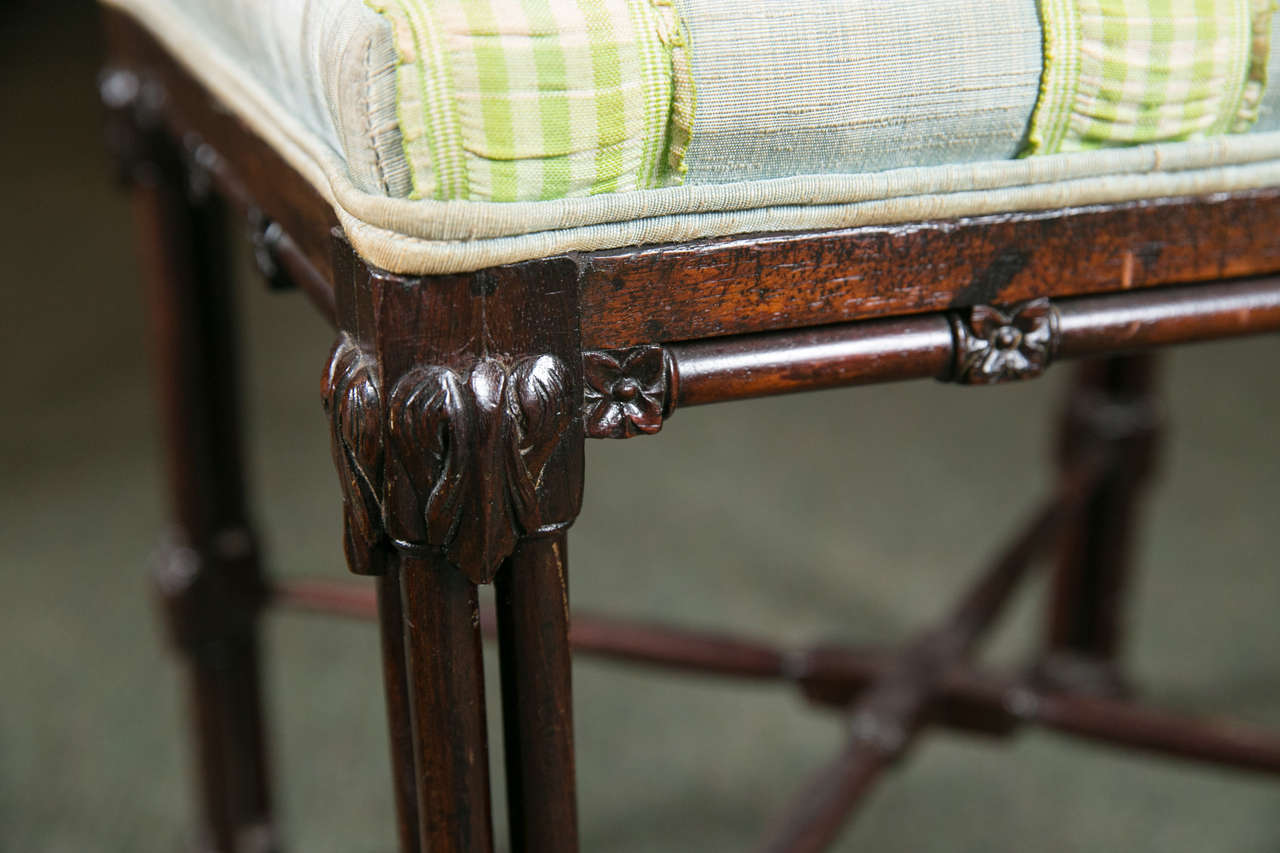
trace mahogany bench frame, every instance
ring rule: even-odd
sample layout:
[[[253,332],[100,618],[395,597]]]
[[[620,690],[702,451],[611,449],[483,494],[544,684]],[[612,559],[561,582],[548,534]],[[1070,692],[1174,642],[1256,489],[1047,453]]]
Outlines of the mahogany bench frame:
[[[1182,719],[1126,701],[1118,656],[1134,514],[1154,460],[1161,417],[1149,348],[1280,330],[1280,189],[893,226],[745,236],[559,256],[459,275],[404,277],[372,267],[351,250],[325,200],[131,19],[106,11],[110,57],[101,81],[110,144],[132,189],[152,318],[177,530],[155,568],[174,640],[189,671],[203,848],[221,853],[276,850],[258,660],[258,618],[268,603],[379,620],[401,852],[470,853],[493,850],[481,634],[498,633],[512,852],[572,853],[577,847],[569,651],[741,678],[791,680],[808,699],[848,715],[848,744],[775,825],[762,851],[824,850],[868,787],[932,723],[1003,736],[1030,722],[1106,743],[1271,773],[1280,772],[1280,736],[1247,727]],[[576,614],[570,629],[565,533],[582,506],[583,440],[655,433],[677,407],[765,395],[916,377],[981,384],[1036,376],[1055,360],[1087,357],[1062,422],[1059,487],[948,616],[899,650],[779,649],[765,642]],[[317,581],[269,582],[259,565],[241,468],[232,305],[225,252],[227,205],[249,221],[259,266],[273,287],[301,289],[340,333],[322,383],[345,504],[344,548],[351,571],[374,576],[373,586]],[[1006,676],[973,670],[970,653],[1036,558],[1057,554],[1046,638],[1028,671]],[[476,588],[496,583],[496,613],[478,609]]]

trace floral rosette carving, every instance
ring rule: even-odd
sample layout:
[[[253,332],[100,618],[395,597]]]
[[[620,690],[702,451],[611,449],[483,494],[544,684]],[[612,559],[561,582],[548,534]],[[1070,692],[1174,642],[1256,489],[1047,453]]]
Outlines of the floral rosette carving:
[[[971,384],[992,384],[1009,380],[1031,378],[1042,374],[1056,350],[1058,334],[1057,312],[1048,299],[1038,299],[1003,309],[984,305],[971,308],[967,320],[958,315],[951,316],[956,346],[955,381]]]
[[[584,418],[587,435],[598,438],[628,438],[636,435],[657,433],[662,427],[668,392],[668,374],[664,352],[661,346],[652,345],[617,351],[592,351],[584,354]]]

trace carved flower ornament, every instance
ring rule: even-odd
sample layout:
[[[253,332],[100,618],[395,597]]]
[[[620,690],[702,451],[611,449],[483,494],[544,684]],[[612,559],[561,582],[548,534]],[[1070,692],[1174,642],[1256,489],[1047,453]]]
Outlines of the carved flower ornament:
[[[595,351],[584,353],[586,431],[592,437],[627,438],[641,433],[650,434],[658,432],[662,425],[666,392],[666,379],[663,349],[657,346],[644,346],[620,352]]]
[[[956,357],[956,381],[983,384],[1035,377],[1042,373],[1048,364],[1056,347],[1057,323],[1056,311],[1047,299],[1037,299],[1010,308],[1002,309],[983,305],[972,307],[967,321],[955,322],[957,352]]]

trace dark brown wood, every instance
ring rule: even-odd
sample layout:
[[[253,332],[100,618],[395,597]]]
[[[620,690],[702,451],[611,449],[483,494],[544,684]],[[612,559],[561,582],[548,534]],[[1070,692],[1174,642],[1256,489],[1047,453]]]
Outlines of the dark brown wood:
[[[668,345],[674,387],[667,408],[912,378],[954,379],[975,351],[971,343],[957,351],[953,325],[968,323],[968,318],[945,314],[929,314],[920,316],[866,321],[798,331],[774,332]],[[1135,351],[1172,344],[1280,330],[1280,278],[1262,278],[1052,301],[1050,315],[1041,314],[1047,335],[1053,327],[1052,345],[1044,347],[1034,368],[1011,372],[1006,357],[993,357],[991,374],[980,377],[982,382],[1038,375],[1054,350],[1059,357],[1074,358]],[[1002,334],[1001,312],[981,307],[983,326],[993,337]],[[1031,363],[1019,352],[1019,363]]]
[[[272,606],[292,611],[340,617],[363,621],[376,621],[380,620],[379,589],[373,589],[363,583],[313,578],[279,578],[272,581],[270,592]],[[385,578],[387,573],[378,577]]]
[[[588,436],[598,438],[627,438],[639,434],[653,434],[659,431],[675,397],[673,385],[675,378],[671,358],[659,345],[647,345],[619,351],[589,351],[583,354],[584,374],[584,423]]]
[[[1277,292],[1275,277],[1261,280],[1228,281],[1203,285],[1163,289],[1145,294],[1129,294],[1123,299],[1112,297],[1083,297],[1059,302],[1061,342],[1059,357],[1071,358],[1137,351],[1172,345],[1270,332],[1280,329],[1280,296]]]
[[[376,617],[379,621],[385,695],[399,847],[400,853],[420,853],[419,830],[418,793],[410,686],[407,679],[408,670],[399,572],[393,568],[376,578]]]
[[[388,533],[399,547],[442,549],[476,583],[490,582],[503,559],[511,554],[522,532],[536,533],[545,525],[538,494],[548,463],[576,418],[567,394],[573,381],[564,362],[552,355],[533,356],[513,361],[485,355],[463,372],[432,364],[403,375],[392,392],[388,408],[388,437],[395,461],[388,479],[388,505],[396,509],[388,518]],[[565,519],[553,516],[544,520],[555,527]]]
[[[955,351],[950,379],[965,384],[988,384],[1038,377],[1048,366],[1060,344],[1058,312],[1048,298],[1043,297],[1002,309],[982,304],[950,313]]]
[[[404,666],[411,703],[420,845],[431,852],[492,849],[482,668],[475,584],[490,581],[508,557],[519,570],[504,583],[509,638],[504,641],[503,676],[509,707],[507,749],[514,762],[512,782],[528,797],[514,801],[512,827],[520,844],[531,850],[576,850],[575,824],[563,824],[575,810],[567,638],[564,630],[563,547],[554,562],[540,547],[559,541],[581,506],[583,452],[581,351],[576,322],[576,266],[563,261],[496,269],[472,275],[408,279],[368,267],[339,239],[337,302],[342,333],[325,374],[324,393],[334,435],[334,454],[344,486],[349,565],[357,572],[382,572],[398,561],[402,591],[401,628],[408,653],[402,663],[384,654],[388,673]],[[548,605],[559,609],[561,624],[549,620]],[[534,323],[528,305],[540,306]]]
[[[755,679],[774,679],[788,677],[791,673],[788,655],[766,643],[707,631],[650,624],[577,612],[573,614],[570,635],[571,646],[575,653],[634,663],[640,663],[677,670]]]
[[[935,703],[929,710],[930,722],[975,733],[1008,736],[1030,722],[1067,734],[1123,748],[1267,773],[1280,773],[1280,734],[1233,721],[1196,719],[1113,698],[1058,692],[1046,693],[1024,679],[986,673],[962,665],[949,670],[940,683]],[[784,680],[794,683],[811,702],[844,709],[899,662],[894,650],[822,646],[790,652],[765,641],[578,612],[573,614],[569,641],[574,653],[674,670],[742,678]],[[277,584],[280,605],[369,620],[377,618],[375,596],[367,586],[329,581],[290,581]],[[496,617],[491,609],[481,608],[480,623],[485,634],[496,634]]]
[[[264,595],[240,480],[227,308],[215,291],[221,264],[211,192],[221,193],[249,222],[257,262],[272,287],[298,286],[342,331],[325,376],[324,398],[344,492],[345,542],[350,568],[377,576],[401,850],[492,851],[480,628],[495,621],[477,611],[475,584],[497,578],[513,850],[576,850],[569,645],[620,658],[748,677],[789,679],[817,703],[852,708],[850,741],[779,840],[780,849],[817,850],[837,831],[844,813],[929,721],[1001,735],[1030,720],[1097,740],[1257,769],[1280,767],[1278,740],[1255,732],[1198,725],[1121,703],[1060,692],[1066,679],[1010,680],[977,675],[964,660],[1049,532],[1082,494],[1096,457],[1120,459],[1090,498],[1059,567],[1047,663],[1073,656],[1104,662],[1114,656],[1132,500],[1147,451],[1114,399],[1072,422],[1058,514],[1040,521],[949,619],[899,654],[820,649],[794,656],[739,638],[582,620],[569,631],[563,535],[581,505],[583,434],[616,438],[658,431],[675,406],[918,376],[983,383],[1036,376],[1056,357],[1080,357],[1280,329],[1280,250],[1280,190],[804,234],[759,235],[574,255],[461,275],[413,278],[370,268],[351,253],[324,198],[147,34],[119,12],[108,11],[113,70],[102,84],[124,173],[136,183],[153,282],[180,532],[156,570],[177,645],[190,661],[208,845],[237,853],[273,848],[258,680],[256,617]],[[282,585],[279,599],[315,609],[356,614],[369,604],[321,586]]]
[[[335,280],[329,230],[338,224],[332,208],[300,174],[290,166],[274,148],[259,137],[154,39],[148,32],[119,10],[104,6],[102,16],[108,49],[108,74],[121,71],[133,77],[118,79],[115,89],[138,92],[149,114],[163,125],[172,139],[184,141],[191,162],[203,167],[216,187],[246,216],[254,209],[267,221],[278,224],[281,238],[273,250],[296,284],[326,312],[332,303],[331,288],[322,284]]]
[[[1280,192],[1275,189],[1202,198],[1172,198],[1126,204],[798,234],[748,235],[676,245],[621,249],[588,255],[583,275],[583,331],[587,347],[605,349],[835,323],[876,316],[933,312],[955,307],[1010,304],[1037,298],[1135,290],[1154,286],[1269,274],[1280,271],[1280,244],[1272,237],[1280,228]]]
[[[179,153],[162,136],[135,122],[132,126],[134,156],[124,167],[132,182],[138,237],[147,289],[168,460],[169,486],[177,532],[156,563],[156,584],[164,603],[173,641],[187,662],[199,772],[202,845],[220,853],[275,850],[259,670],[257,614],[265,598],[255,538],[249,524],[238,419],[237,354],[234,344],[234,302],[226,270],[224,212],[216,199],[190,192]],[[112,104],[121,115],[121,132],[129,132],[135,104]]]
[[[786,393],[918,378],[947,376],[953,361],[953,336],[945,315],[928,315],[916,318],[873,320],[794,332],[772,332],[667,346],[678,382],[672,408]]]
[[[966,660],[1029,570],[1035,557],[1080,508],[1098,476],[1101,457],[1079,464],[1061,483],[1053,497],[939,624],[921,633],[867,689],[849,712],[849,740],[837,758],[819,771],[797,796],[760,849],[774,853],[819,853],[835,840],[851,813],[880,774],[906,752],[925,723],[947,673]]]
[[[1155,360],[1150,354],[1090,361],[1081,365],[1063,417],[1058,455],[1061,468],[1069,472],[1080,460],[1105,448],[1112,463],[1074,526],[1064,538],[1053,581],[1046,648],[1037,672],[1045,685],[1116,691],[1123,684],[1117,657],[1121,640],[1123,607],[1130,582],[1134,532],[1139,500],[1152,473],[1162,411],[1154,392]]]
[[[556,853],[578,849],[570,656],[567,563],[567,537],[563,531],[543,537],[524,539],[505,563],[496,580],[496,605],[502,685],[506,772],[511,852],[516,853]]]
[[[380,574],[385,571],[390,553],[390,541],[384,529],[382,507],[385,484],[385,451],[383,402],[378,366],[373,358],[359,347],[349,335],[342,334],[332,350],[322,384],[322,403],[330,422],[332,453],[342,487],[344,528],[343,543],[349,569],[359,574]]]
[[[331,356],[324,387],[333,422],[335,454],[347,493],[350,528],[375,541],[383,537],[401,551],[426,554],[440,550],[475,582],[488,582],[521,535],[549,533],[568,525],[580,510],[583,451],[581,358],[574,315],[576,268],[566,260],[501,268],[470,275],[413,279],[370,269],[350,255],[346,276],[337,290],[344,331]],[[539,304],[542,323],[530,322],[525,306]],[[378,566],[352,565],[358,571],[378,571]]]
[[[433,853],[482,853],[493,849],[482,652],[475,586],[441,556],[414,557],[405,555],[400,560],[405,642],[421,849]],[[393,654],[384,659],[387,669],[395,665]]]
[[[746,678],[782,678],[790,672],[787,656],[770,645],[712,632],[605,617],[579,612],[573,614],[569,634],[570,647],[577,653],[704,673],[714,673]],[[360,583],[296,578],[276,580],[272,589],[272,602],[284,608],[369,621],[377,620],[380,612],[374,591]],[[493,609],[482,606],[480,612],[482,631],[487,635],[497,635],[497,619]]]
[[[1275,733],[1240,724],[1217,720],[1197,721],[1099,697],[1055,694],[1043,695],[1029,703],[1025,716],[1044,726],[1065,733],[1130,749],[1185,759],[1203,761],[1249,771],[1280,774],[1280,739]]]

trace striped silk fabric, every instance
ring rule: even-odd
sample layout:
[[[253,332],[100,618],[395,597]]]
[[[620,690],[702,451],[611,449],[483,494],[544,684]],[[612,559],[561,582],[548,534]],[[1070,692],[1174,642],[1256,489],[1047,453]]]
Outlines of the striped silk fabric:
[[[388,23],[395,50],[399,130],[413,198],[512,202],[574,198],[687,184],[722,184],[806,175],[852,174],[977,162],[1219,136],[1273,124],[1276,96],[1265,89],[1273,35],[1273,0],[858,0],[366,0]],[[379,162],[394,163],[401,154],[381,152]]]
[[[1033,119],[1030,141],[1033,154],[1197,138],[1247,130],[1255,122],[1265,82],[1271,34],[1272,0],[1042,0],[1041,11],[1045,33],[1046,59],[1042,94]]]
[[[413,179],[413,197],[513,201],[565,198],[650,188],[671,183],[680,176],[692,109],[691,83],[684,60],[685,34],[671,0],[375,0],[369,4],[391,21],[400,60],[398,75],[401,132]]]

